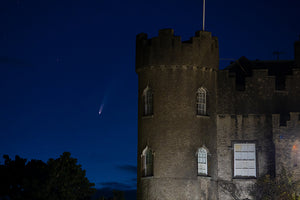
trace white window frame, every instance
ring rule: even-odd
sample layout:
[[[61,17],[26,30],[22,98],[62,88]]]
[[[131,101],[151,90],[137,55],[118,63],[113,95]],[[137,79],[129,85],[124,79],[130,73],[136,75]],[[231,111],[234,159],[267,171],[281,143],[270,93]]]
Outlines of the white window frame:
[[[144,90],[143,93],[143,100],[144,114],[143,112],[144,116],[154,115],[153,114],[153,93],[150,87],[147,86]]]
[[[141,165],[142,177],[153,176],[153,161],[154,155],[153,157],[153,152],[147,145],[143,151],[142,150],[141,159]]]
[[[203,147],[202,147],[198,149],[196,154],[197,158],[197,174],[200,175],[208,175],[208,171],[207,167],[208,159],[207,161],[208,152],[207,148]]]
[[[197,90],[196,100],[197,108],[197,115],[207,115],[207,90],[204,88],[202,87]]]
[[[234,177],[256,177],[257,175],[256,156],[256,144],[254,143],[238,142],[240,143],[234,143]]]

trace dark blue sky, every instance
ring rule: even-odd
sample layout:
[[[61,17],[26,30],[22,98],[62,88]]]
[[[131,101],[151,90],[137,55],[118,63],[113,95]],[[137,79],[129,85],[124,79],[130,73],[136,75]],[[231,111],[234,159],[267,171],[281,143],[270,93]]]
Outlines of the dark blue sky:
[[[89,180],[96,183],[96,187],[118,187],[122,189],[130,189],[135,187],[137,132],[137,76],[135,72],[135,35],[144,31],[151,37],[156,36],[160,28],[173,28],[176,35],[181,35],[183,40],[189,39],[196,30],[202,29],[202,0],[155,0],[151,1],[135,0],[124,1],[118,0],[107,1],[95,0],[0,0],[0,86],[1,91],[0,106],[0,155],[9,154],[12,158],[16,155],[29,159],[40,159],[46,161],[50,158],[56,158],[65,151],[69,151],[86,170]],[[281,59],[293,59],[293,43],[300,33],[300,0],[206,0],[206,29],[219,38],[220,58],[238,58],[244,55],[250,59],[275,59],[272,51],[282,51]],[[98,116],[98,111],[102,103],[104,103],[102,115]],[[219,66],[224,67],[229,62],[221,61]]]

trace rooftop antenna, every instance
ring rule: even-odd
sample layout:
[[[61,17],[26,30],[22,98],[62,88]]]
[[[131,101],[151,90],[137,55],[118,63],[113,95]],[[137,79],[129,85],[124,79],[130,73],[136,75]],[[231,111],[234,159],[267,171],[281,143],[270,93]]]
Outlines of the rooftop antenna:
[[[202,29],[204,32],[205,28],[205,0],[203,0],[203,25]]]

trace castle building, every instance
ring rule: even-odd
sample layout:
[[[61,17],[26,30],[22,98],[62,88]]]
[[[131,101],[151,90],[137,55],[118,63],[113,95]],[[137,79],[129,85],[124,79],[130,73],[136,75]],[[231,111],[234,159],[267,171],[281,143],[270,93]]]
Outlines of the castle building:
[[[293,173],[295,177],[300,178],[300,102],[300,41],[295,41],[295,60],[261,61],[257,60],[252,61],[242,57],[223,70],[219,70],[219,49],[217,37],[213,37],[210,32],[199,31],[188,41],[181,41],[181,36],[175,36],[173,29],[164,29],[159,31],[158,36],[149,39],[144,32],[136,36],[136,72],[138,76],[138,150],[137,163],[138,167],[137,182],[137,200],[216,200],[251,199],[248,188],[256,182],[257,178],[267,174],[279,174],[282,166]]]

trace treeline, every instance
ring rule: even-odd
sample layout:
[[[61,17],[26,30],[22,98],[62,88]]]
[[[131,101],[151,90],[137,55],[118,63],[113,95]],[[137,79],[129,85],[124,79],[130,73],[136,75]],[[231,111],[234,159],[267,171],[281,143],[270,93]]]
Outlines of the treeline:
[[[6,155],[3,156],[4,160],[4,164],[0,166],[0,200],[90,200],[92,195],[95,193],[96,189],[94,188],[95,184],[90,182],[86,177],[86,173],[77,162],[77,159],[71,157],[70,152],[66,152],[56,159],[49,159],[46,163],[40,160],[34,160],[28,161],[18,156],[13,160]]]
[[[124,196],[124,192],[123,191],[113,190],[112,193],[113,193],[113,197],[99,197],[95,199],[99,200],[125,200]]]

